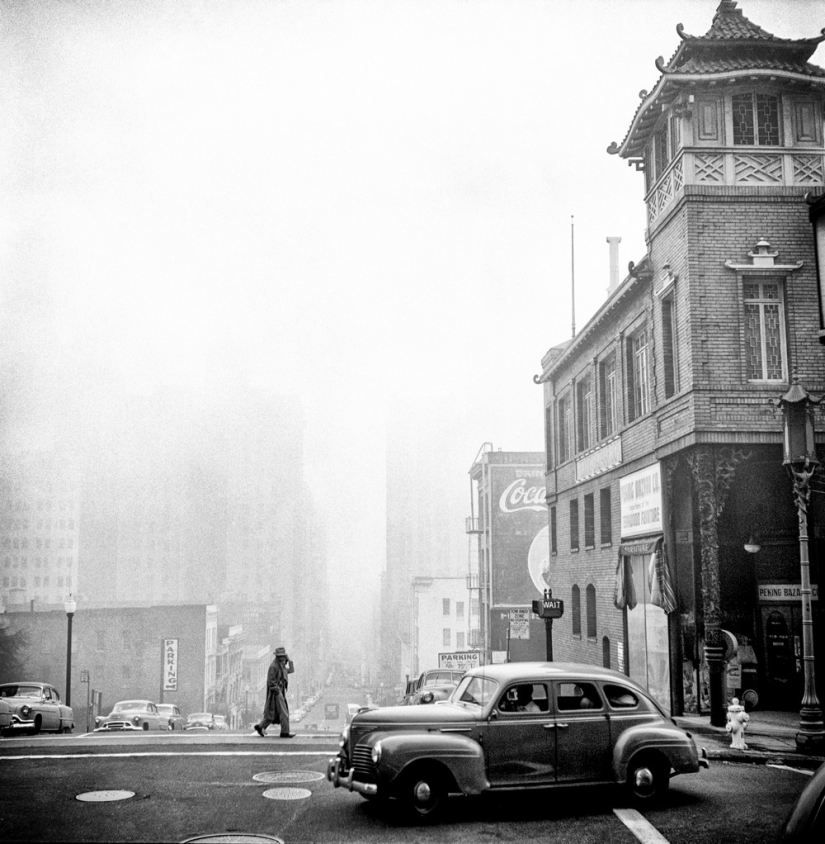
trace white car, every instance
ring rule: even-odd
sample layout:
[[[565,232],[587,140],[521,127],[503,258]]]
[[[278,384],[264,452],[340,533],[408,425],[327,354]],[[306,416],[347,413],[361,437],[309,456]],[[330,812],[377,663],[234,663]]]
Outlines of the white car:
[[[73,712],[71,708],[63,704],[56,689],[49,684],[38,682],[21,682],[0,685],[0,697],[11,709],[10,723],[4,728],[4,733],[9,734],[24,732],[36,734],[42,731],[71,732],[74,726]]]

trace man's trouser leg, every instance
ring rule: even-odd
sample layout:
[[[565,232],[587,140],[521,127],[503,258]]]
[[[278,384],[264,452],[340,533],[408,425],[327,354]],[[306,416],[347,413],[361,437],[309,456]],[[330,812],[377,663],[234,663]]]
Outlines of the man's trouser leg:
[[[286,735],[290,733],[289,712],[285,696],[282,694],[278,694],[276,698],[276,704],[280,722],[281,735]]]

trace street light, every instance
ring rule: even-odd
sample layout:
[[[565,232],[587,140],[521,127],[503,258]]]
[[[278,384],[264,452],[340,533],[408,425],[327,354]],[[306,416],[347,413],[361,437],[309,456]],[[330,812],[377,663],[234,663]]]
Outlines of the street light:
[[[64,608],[66,612],[68,621],[67,642],[66,675],[66,683],[65,700],[66,706],[71,706],[71,660],[72,638],[72,627],[73,615],[77,608],[77,604],[70,594],[64,603]]]
[[[799,751],[816,752],[825,747],[825,730],[822,711],[816,692],[815,681],[814,647],[807,517],[807,511],[811,490],[811,481],[819,465],[816,455],[814,436],[814,406],[821,402],[822,398],[814,399],[798,382],[794,375],[792,386],[781,398],[772,402],[783,411],[783,463],[787,467],[793,483],[793,492],[798,512],[801,583],[804,689],[800,713],[800,726],[795,739]]]

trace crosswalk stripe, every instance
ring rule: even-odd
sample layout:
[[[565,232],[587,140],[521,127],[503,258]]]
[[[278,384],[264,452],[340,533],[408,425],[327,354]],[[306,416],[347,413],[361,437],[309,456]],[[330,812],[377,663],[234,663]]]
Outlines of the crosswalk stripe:
[[[642,844],[669,844],[668,840],[651,824],[637,811],[633,809],[613,809],[616,815]]]

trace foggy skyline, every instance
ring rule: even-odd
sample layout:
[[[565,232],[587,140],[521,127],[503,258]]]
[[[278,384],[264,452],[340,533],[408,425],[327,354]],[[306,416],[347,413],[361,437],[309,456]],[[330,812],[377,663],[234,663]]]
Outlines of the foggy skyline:
[[[466,422],[460,436],[422,441],[420,447],[468,470],[482,441],[513,451],[542,450],[542,390],[531,382],[547,349],[571,337],[571,216],[575,216],[576,328],[580,329],[604,300],[608,283],[608,236],[620,236],[619,271],[645,255],[643,176],[604,150],[622,139],[639,104],[639,92],[656,84],[656,56],[670,57],[680,44],[675,25],[696,36],[709,29],[719,0],[433,1],[269,2],[40,1],[1,3],[0,172],[4,186],[0,249],[0,365],[5,445],[48,448],[50,420],[63,413],[92,413],[108,383],[139,394],[164,386],[220,391],[225,379],[245,379],[258,390],[299,400],[305,422],[305,472],[316,506],[328,521],[330,582],[337,594],[377,596],[377,578],[384,565],[386,427],[398,408],[422,407],[423,431],[439,413]],[[825,23],[820,2],[739,0],[748,19],[781,37],[815,37]],[[469,486],[465,473],[455,479],[455,491]],[[811,61],[825,65],[821,46]],[[441,488],[432,495],[464,494]]]

